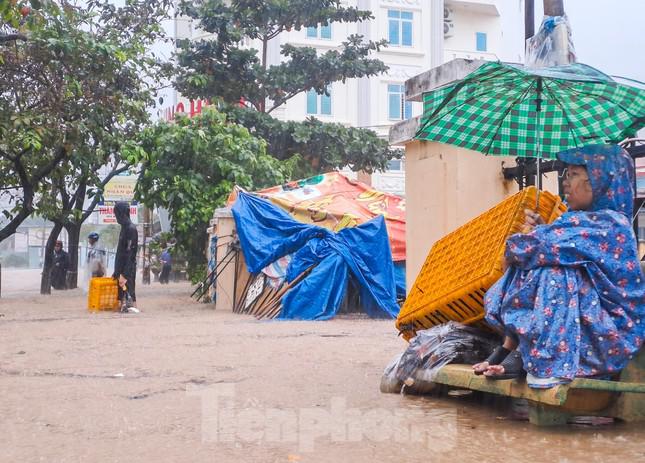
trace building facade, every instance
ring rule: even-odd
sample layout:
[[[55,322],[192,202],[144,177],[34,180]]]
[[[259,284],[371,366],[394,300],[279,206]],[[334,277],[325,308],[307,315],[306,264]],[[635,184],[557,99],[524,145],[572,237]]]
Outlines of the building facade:
[[[373,12],[374,19],[361,23],[334,23],[282,33],[269,43],[268,65],[281,62],[280,47],[285,44],[314,47],[322,53],[339,47],[349,35],[359,34],[372,41],[387,40],[388,46],[374,53],[374,57],[383,61],[390,69],[380,76],[331,83],[326,94],[319,95],[312,91],[299,94],[272,113],[275,117],[285,120],[302,120],[313,116],[324,122],[331,122],[374,130],[380,137],[387,138],[390,125],[422,113],[422,103],[406,102],[404,96],[404,84],[406,80],[432,67],[432,63],[440,63],[456,58],[513,61],[521,61],[523,54],[523,0],[346,0],[344,4]],[[404,160],[393,160],[387,172],[372,175],[371,181],[374,188],[401,195],[405,194]],[[176,37],[194,39],[207,38],[190,21],[179,18],[175,24]],[[198,113],[199,103],[189,102],[175,94],[173,110]],[[432,41],[442,40],[443,57],[432,57]],[[435,23],[444,28],[443,32],[432,35]],[[432,18],[433,12],[439,12],[444,18]],[[166,117],[172,117],[172,111],[166,111]],[[438,9],[434,2],[438,2],[444,6]]]

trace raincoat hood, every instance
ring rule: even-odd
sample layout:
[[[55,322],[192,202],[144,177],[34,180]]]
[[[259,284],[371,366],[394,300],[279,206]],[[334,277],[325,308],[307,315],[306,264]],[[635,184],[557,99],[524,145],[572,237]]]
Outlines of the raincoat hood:
[[[127,202],[120,201],[115,203],[114,208],[114,213],[118,224],[123,225],[130,223],[130,213],[129,211],[130,207]]]
[[[608,209],[625,214],[631,221],[633,209],[634,185],[634,171],[632,159],[624,149],[617,145],[609,145],[597,144],[568,150],[558,153],[557,158],[567,164],[585,166],[587,170],[593,193],[593,201],[589,211],[598,211],[604,209]]]

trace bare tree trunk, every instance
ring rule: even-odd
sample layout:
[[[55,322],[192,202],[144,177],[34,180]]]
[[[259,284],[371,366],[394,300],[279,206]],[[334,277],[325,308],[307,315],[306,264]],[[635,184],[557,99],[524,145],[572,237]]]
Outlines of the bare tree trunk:
[[[267,58],[268,40],[265,35],[262,39],[262,67],[266,72],[267,66]],[[261,93],[260,112],[266,112],[266,92],[263,90]]]
[[[67,273],[67,285],[68,289],[73,289],[77,287],[78,283],[78,273],[79,251],[81,224],[71,223],[64,226],[68,234],[68,252],[70,259],[70,266]]]
[[[564,16],[564,11],[563,0],[543,0],[544,14],[548,16]]]
[[[61,223],[55,223],[48,237],[44,252],[45,253],[44,257],[43,270],[41,276],[41,285],[40,294],[51,294],[51,272],[53,264],[53,253],[55,244],[63,227]]]

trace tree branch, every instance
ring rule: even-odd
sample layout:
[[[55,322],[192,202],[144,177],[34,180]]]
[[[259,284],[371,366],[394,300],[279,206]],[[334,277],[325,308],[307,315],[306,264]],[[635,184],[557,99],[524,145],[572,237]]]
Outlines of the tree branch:
[[[10,34],[0,35],[0,43],[2,43],[19,40],[26,41],[29,39],[26,35],[18,33],[12,33],[14,34]]]
[[[111,171],[103,180],[99,185],[103,189],[109,181],[115,176],[127,170],[129,167],[127,164],[117,169]],[[92,200],[88,207],[84,212],[81,219],[81,223],[85,221],[94,210],[99,201],[100,197],[99,195],[95,195]]]
[[[29,183],[29,178],[22,164],[19,159],[14,159],[13,162],[16,172],[20,180],[23,192],[23,198],[20,211],[11,219],[9,223],[0,230],[0,242],[12,235],[13,235],[22,222],[33,212],[34,206],[33,208],[34,191],[33,184]]]
[[[60,146],[55,157],[48,163],[40,168],[35,174],[32,180],[32,184],[37,184],[55,168],[62,159],[66,156],[67,152],[66,148],[64,146]]]

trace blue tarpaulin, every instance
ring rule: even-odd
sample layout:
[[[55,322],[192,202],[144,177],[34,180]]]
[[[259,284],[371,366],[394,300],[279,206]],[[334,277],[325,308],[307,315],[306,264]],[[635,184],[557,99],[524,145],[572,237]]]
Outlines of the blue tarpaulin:
[[[353,228],[346,228],[337,233],[318,226],[298,222],[283,210],[268,201],[241,191],[232,209],[242,250],[249,272],[255,274],[284,255],[293,254],[286,276],[289,283],[311,266],[316,265],[309,275],[284,295],[280,319],[324,320],[331,318],[336,314],[345,295],[348,277],[350,272],[359,284],[364,309],[370,316],[393,318],[398,315],[399,307],[396,302],[395,272],[384,218],[380,216]]]

